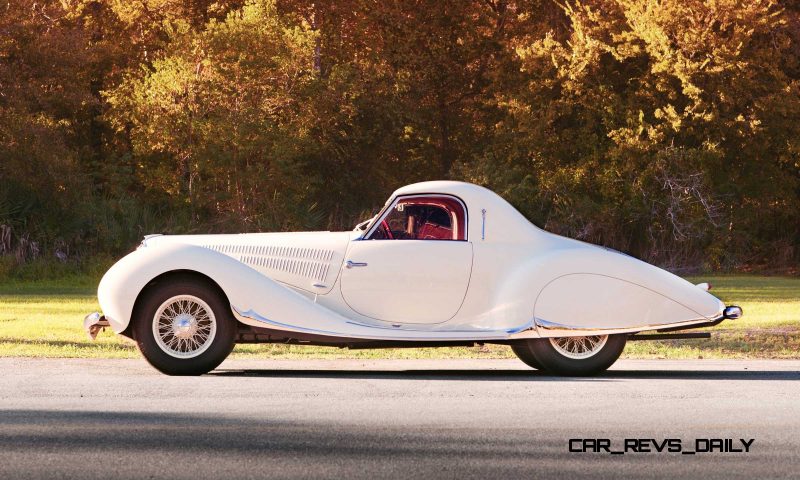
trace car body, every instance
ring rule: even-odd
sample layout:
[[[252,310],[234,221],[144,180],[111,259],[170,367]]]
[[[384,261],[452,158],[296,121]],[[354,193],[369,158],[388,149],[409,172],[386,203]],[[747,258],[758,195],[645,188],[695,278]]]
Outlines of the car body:
[[[707,285],[696,286],[666,271],[616,251],[552,234],[536,227],[506,201],[486,188],[464,182],[436,181],[411,184],[395,191],[378,214],[349,232],[264,233],[211,235],[149,235],[138,249],[114,264],[99,283],[98,296],[104,315],[95,314],[86,318],[87,331],[108,325],[116,332],[137,338],[134,325],[144,293],[169,283],[170,276],[191,277],[212,289],[226,307],[215,315],[235,318],[234,342],[290,342],[362,348],[396,346],[433,346],[478,343],[505,343],[513,346],[542,344],[542,340],[574,338],[572,342],[609,337],[624,338],[647,331],[689,329],[741,316],[741,308],[726,305],[708,292]],[[599,368],[566,369],[544,366],[558,373],[592,373]],[[182,323],[174,318],[162,320],[162,334],[170,335],[168,323]],[[530,363],[541,368],[543,361],[532,353]],[[191,363],[191,355],[180,360]]]

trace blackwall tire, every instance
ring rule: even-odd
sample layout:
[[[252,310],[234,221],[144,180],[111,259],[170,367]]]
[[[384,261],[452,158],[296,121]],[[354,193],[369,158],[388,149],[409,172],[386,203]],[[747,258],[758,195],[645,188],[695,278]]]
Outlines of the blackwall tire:
[[[529,342],[524,342],[516,343],[511,345],[511,348],[515,355],[523,362],[529,366],[537,370],[545,370],[542,366],[534,356],[530,348]]]
[[[191,275],[165,278],[144,292],[133,315],[133,337],[142,355],[154,368],[167,375],[202,375],[216,368],[229,355],[235,344],[237,326],[226,300],[220,290]]]
[[[545,370],[552,374],[564,376],[591,376],[607,370],[618,359],[625,347],[627,335],[623,334],[616,335],[585,337],[567,337],[556,339],[543,338],[539,339],[532,339],[527,342],[530,352],[537,363]],[[594,349],[587,349],[583,352],[565,344],[583,341],[589,346],[589,339],[599,345]]]

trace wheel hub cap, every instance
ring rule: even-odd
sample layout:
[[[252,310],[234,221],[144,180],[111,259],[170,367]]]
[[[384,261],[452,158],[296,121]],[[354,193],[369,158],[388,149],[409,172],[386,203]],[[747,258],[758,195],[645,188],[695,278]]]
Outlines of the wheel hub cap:
[[[172,327],[173,329],[173,334],[177,337],[183,339],[191,338],[197,331],[197,321],[195,317],[186,313],[182,313],[175,317]]]

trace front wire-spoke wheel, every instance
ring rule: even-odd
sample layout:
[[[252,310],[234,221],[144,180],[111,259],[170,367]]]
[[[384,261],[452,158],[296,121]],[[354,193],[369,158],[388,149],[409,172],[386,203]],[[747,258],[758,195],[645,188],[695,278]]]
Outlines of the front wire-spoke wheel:
[[[212,309],[204,300],[192,295],[177,295],[166,300],[158,307],[152,322],[153,335],[158,345],[164,352],[173,357],[186,359],[199,356],[211,346],[216,335],[217,321]]]
[[[189,275],[176,275],[162,279],[143,292],[133,315],[133,336],[140,351],[148,362],[161,372],[171,375],[198,375],[206,373],[217,367],[230,353],[235,343],[237,325],[224,294],[219,289],[200,278]]]
[[[513,350],[522,361],[533,367],[556,375],[573,376],[588,376],[597,374],[609,368],[620,356],[626,343],[627,335],[623,334],[611,335],[579,336],[568,337],[531,339],[520,341],[513,346]]]

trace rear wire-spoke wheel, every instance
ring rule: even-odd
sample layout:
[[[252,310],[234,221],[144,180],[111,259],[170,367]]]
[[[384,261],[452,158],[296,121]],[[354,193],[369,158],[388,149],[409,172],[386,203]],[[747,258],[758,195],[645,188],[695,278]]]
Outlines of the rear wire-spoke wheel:
[[[515,344],[514,351],[521,360],[533,367],[556,375],[573,376],[585,376],[594,375],[607,369],[619,358],[625,346],[627,334],[603,335],[531,339]]]
[[[199,375],[214,370],[228,355],[234,347],[237,325],[224,294],[200,278],[188,275],[175,276],[162,279],[142,294],[133,316],[133,336],[140,351],[148,362],[161,372],[171,375]]]
[[[560,354],[568,358],[578,360],[591,357],[600,352],[608,339],[608,335],[600,336],[569,337],[555,338],[550,338],[549,340],[554,349]]]

